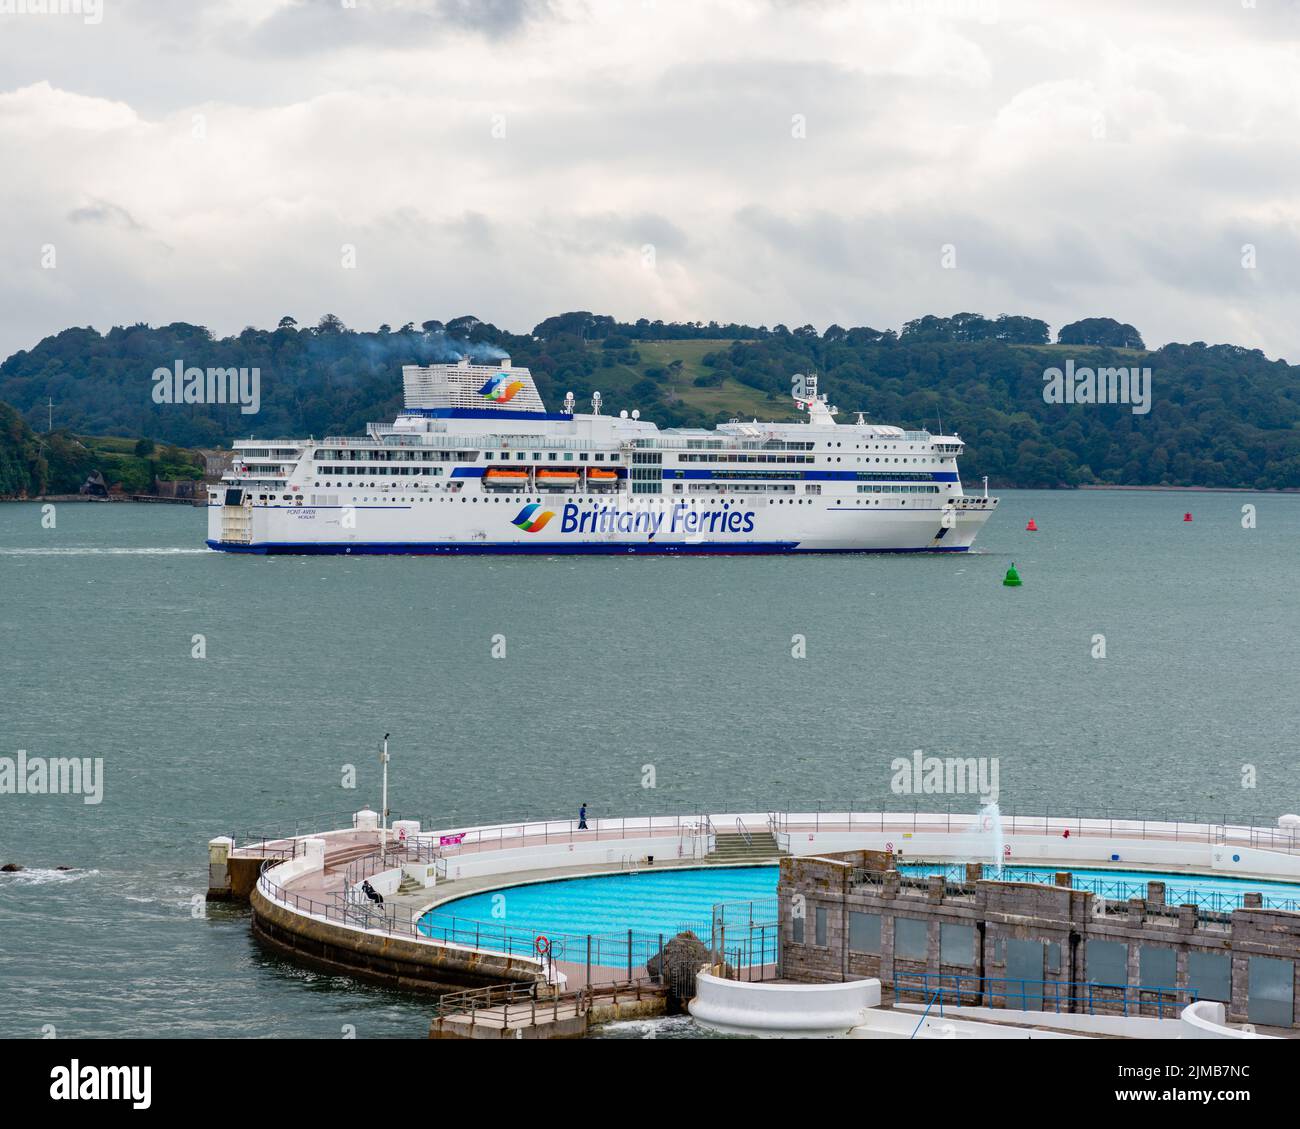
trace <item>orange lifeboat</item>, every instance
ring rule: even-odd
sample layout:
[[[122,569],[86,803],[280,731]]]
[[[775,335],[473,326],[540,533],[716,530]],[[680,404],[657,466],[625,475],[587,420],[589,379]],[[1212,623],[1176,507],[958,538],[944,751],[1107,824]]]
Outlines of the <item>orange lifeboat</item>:
[[[569,482],[576,482],[578,478],[577,472],[570,470],[560,470],[540,469],[536,472],[538,480]]]
[[[587,479],[592,482],[605,481],[617,481],[617,476],[616,472],[598,468],[589,468],[587,471]]]
[[[527,485],[528,472],[523,470],[490,468],[484,474],[485,483],[499,485]]]

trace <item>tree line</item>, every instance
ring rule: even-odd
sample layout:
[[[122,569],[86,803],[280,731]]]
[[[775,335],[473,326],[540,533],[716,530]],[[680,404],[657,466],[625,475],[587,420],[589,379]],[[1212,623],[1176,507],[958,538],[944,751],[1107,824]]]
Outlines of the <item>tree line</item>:
[[[390,418],[401,409],[401,365],[453,360],[464,354],[486,362],[505,355],[529,369],[552,410],[572,390],[581,404],[605,383],[607,408],[634,407],[662,426],[712,426],[736,413],[703,408],[720,397],[693,394],[690,388],[752,388],[775,414],[788,410],[792,374],[814,372],[841,409],[867,411],[869,421],[958,432],[967,443],[964,476],[988,475],[997,486],[1046,487],[1098,484],[1300,488],[1300,384],[1295,367],[1243,347],[1192,342],[1147,351],[1135,327],[1110,318],[1086,318],[1061,328],[1053,345],[1045,321],[1014,315],[925,315],[895,331],[833,325],[827,328],[632,321],[577,310],[545,319],[526,334],[514,334],[471,316],[357,332],[330,314],[309,326],[284,317],[274,329],[253,328],[222,338],[193,323],[67,329],[0,363],[0,399],[16,408],[0,414],[0,493],[12,493],[23,466],[29,487],[37,468],[71,461],[76,448],[57,456],[58,436],[39,438],[48,398],[53,398],[59,434],[142,437],[181,447],[219,446],[236,438],[357,434],[368,421]],[[1047,404],[1042,397],[1044,370],[1069,358],[1078,365],[1150,367],[1154,406],[1149,415],[1135,417],[1125,405]],[[242,416],[237,406],[155,404],[150,395],[153,370],[188,365],[260,369],[261,411]],[[698,361],[684,390],[681,363],[646,364],[641,353],[649,341],[717,341]],[[612,401],[606,381],[613,365],[634,372],[626,406]]]

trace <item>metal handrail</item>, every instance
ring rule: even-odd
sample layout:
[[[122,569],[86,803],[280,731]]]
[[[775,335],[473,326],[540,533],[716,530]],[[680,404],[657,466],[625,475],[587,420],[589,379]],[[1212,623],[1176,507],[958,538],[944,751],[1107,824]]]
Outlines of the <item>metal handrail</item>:
[[[526,983],[513,983],[501,985],[493,985],[443,994],[435,1001],[434,1009],[435,1018],[468,1011],[472,1014],[476,1011],[523,999],[536,998],[538,981]]]
[[[1001,814],[1005,834],[1079,834],[1234,843],[1289,852],[1300,852],[1300,828],[1276,828],[1274,817],[1184,814],[1144,813],[1132,814],[1106,810],[1092,817],[1081,812],[1023,814],[1012,806]],[[560,842],[626,838],[631,832],[680,833],[692,821],[717,834],[710,815],[739,810],[734,799],[696,816],[666,816],[646,815],[594,820],[588,830],[579,833],[576,820],[507,819],[481,825],[442,817],[419,817],[420,826],[433,828],[464,827],[460,850],[490,850],[507,838]],[[751,805],[754,812],[767,812],[769,824],[787,833],[795,818],[815,831],[826,829],[869,830],[964,830],[977,815],[978,796],[924,811],[919,802],[910,808],[874,811],[870,802],[813,800],[773,809],[769,803]],[[240,833],[231,837],[237,842],[283,842],[303,834],[301,823],[293,834]],[[351,827],[353,812],[321,817],[342,820],[341,830]]]
[[[539,819],[508,820],[485,826],[425,819],[420,820],[421,826],[439,828],[440,850],[445,856],[502,849],[502,844],[516,839],[521,847],[537,842],[548,844],[557,842],[570,843],[625,839],[635,837],[685,838],[697,834],[700,826],[710,826],[707,815],[696,815],[652,815],[591,819],[587,828],[580,830],[576,819],[551,820]],[[424,839],[436,832],[419,832],[418,838]],[[447,829],[463,827],[463,831]]]
[[[1022,1010],[1046,1010],[1050,1002],[1054,1013],[1075,1012],[1094,1015],[1096,1005],[1122,1005],[1124,1015],[1128,1017],[1130,1006],[1140,1015],[1143,1007],[1155,1007],[1159,1019],[1166,1008],[1179,1012],[1199,998],[1195,989],[1167,986],[1111,984],[1093,982],[1061,982],[1029,979],[988,977],[950,973],[916,973],[901,971],[895,968],[894,995],[912,993],[937,997],[941,1017],[946,1000],[949,1006],[986,1006],[962,1002],[966,997],[1004,1001],[1004,1006],[1012,1007],[1007,1001],[1018,1000]],[[1030,1002],[1040,1002],[1041,1008],[1030,1008]],[[907,981],[920,981],[920,987],[911,986]]]
[[[1121,814],[1108,810],[1092,817],[1081,812],[1021,814],[1015,807],[1001,812],[1004,833],[1011,834],[1058,834],[1067,829],[1073,834],[1096,833],[1087,823],[1105,823],[1105,835],[1209,842],[1238,840],[1258,848],[1300,852],[1300,828],[1274,828],[1275,818],[1248,817],[1234,818],[1219,813],[1172,816],[1165,814]],[[975,818],[979,798],[973,795],[955,808],[951,803],[936,812],[930,804],[924,812],[919,804],[904,810],[874,810],[859,801],[812,801],[784,806],[784,817],[811,816],[814,831],[827,827],[869,830],[888,830],[910,820],[910,831],[941,827],[951,832],[954,818],[964,823]],[[924,816],[940,817],[938,825]],[[826,820],[827,815],[842,818]]]
[[[936,991],[930,998],[914,1029],[909,1037],[910,1040],[914,1040],[918,1032],[928,1016],[933,1005],[941,996],[941,992]]]
[[[286,844],[292,841],[336,831],[358,831],[355,822],[356,810],[328,812],[308,819],[296,819],[293,830],[273,833],[244,830],[233,832],[229,836],[232,840],[234,850],[246,850],[255,846],[268,852],[287,849],[272,846],[272,844]],[[392,822],[407,817],[390,813],[390,827]]]

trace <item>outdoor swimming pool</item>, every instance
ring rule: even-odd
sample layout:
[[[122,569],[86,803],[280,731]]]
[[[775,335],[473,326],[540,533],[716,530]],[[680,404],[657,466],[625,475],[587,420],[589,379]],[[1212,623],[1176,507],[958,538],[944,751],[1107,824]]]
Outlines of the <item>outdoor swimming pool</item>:
[[[1002,868],[1001,879],[1007,881],[1053,884],[1058,869],[1068,869],[1072,875],[1074,889],[1088,890],[1110,900],[1122,900],[1145,896],[1148,881],[1161,881],[1166,884],[1165,902],[1171,905],[1194,904],[1202,909],[1218,912],[1227,912],[1240,907],[1246,892],[1261,892],[1264,907],[1295,911],[1300,910],[1300,884],[1237,878],[1226,876],[1094,868],[1037,868],[1011,865]],[[920,864],[901,865],[901,872],[918,876],[943,874],[951,881],[965,881],[964,864]],[[995,867],[985,864],[982,875],[987,879],[996,877]]]
[[[755,924],[769,924],[768,958],[774,958],[775,938],[777,866],[652,870],[536,883],[468,896],[442,905],[420,919],[422,934],[512,953],[534,953],[538,936],[545,936],[556,960],[584,963],[587,958],[587,937],[591,938],[591,962],[604,967],[622,967],[628,960],[630,934],[633,965],[640,965],[658,950],[659,938],[666,940],[688,929],[710,944],[715,905],[727,904],[720,917],[741,922],[747,932],[752,908]]]
[[[542,882],[475,894],[449,902],[421,917],[420,930],[427,936],[511,953],[535,955],[541,936],[556,960],[610,967],[639,967],[659,949],[659,943],[688,928],[707,944],[745,939],[746,951],[733,958],[743,963],[767,963],[775,959],[777,866],[658,869]],[[1145,895],[1148,881],[1165,881],[1168,905],[1194,904],[1203,909],[1225,913],[1242,905],[1245,892],[1261,892],[1265,908],[1300,910],[1300,884],[1214,876],[1086,868],[1071,870],[1074,886],[1116,901]],[[913,863],[901,866],[902,873],[918,877],[941,873],[952,882],[965,881],[965,865]],[[1002,868],[1002,880],[1053,884],[1056,869],[1010,866]],[[985,865],[984,878],[995,878],[994,867]]]

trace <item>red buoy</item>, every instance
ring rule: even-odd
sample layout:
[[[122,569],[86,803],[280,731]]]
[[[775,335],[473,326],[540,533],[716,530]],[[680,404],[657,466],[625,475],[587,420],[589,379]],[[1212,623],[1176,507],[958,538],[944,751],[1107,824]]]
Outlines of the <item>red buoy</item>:
[[[1192,522],[1193,518],[1191,512],[1185,513],[1183,521],[1186,522]]]
[[[1038,528],[1033,518],[1031,518],[1028,523],[1026,527],[1026,531],[1038,531]]]

